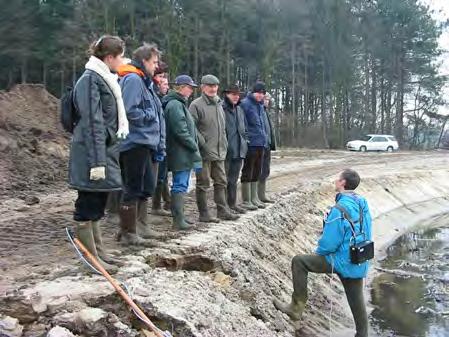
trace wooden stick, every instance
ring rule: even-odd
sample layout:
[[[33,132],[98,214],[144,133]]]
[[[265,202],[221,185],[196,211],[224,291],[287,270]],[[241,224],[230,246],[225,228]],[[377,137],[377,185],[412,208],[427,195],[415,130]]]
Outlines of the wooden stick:
[[[114,280],[111,276],[98,261],[86,248],[77,238],[74,238],[74,241],[79,248],[83,254],[96,269],[102,273],[102,274],[109,282],[118,293],[133,310],[141,317],[144,322],[153,333],[158,337],[165,337],[155,325],[151,321],[146,315],[128,295],[122,288],[115,279]]]

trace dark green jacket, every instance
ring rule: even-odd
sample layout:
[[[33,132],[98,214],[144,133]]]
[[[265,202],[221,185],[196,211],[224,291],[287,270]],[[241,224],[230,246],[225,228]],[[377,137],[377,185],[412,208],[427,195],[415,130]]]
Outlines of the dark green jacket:
[[[190,170],[196,167],[201,167],[202,161],[198,146],[196,128],[192,117],[186,106],[186,101],[183,96],[174,91],[170,91],[163,99],[163,104],[166,122],[167,162],[169,171],[173,172]]]
[[[198,142],[203,160],[210,161],[224,161],[226,158],[228,144],[226,136],[226,129],[225,114],[220,100],[215,102],[204,94],[202,96],[196,99],[190,105],[189,109],[195,122],[198,133]]]

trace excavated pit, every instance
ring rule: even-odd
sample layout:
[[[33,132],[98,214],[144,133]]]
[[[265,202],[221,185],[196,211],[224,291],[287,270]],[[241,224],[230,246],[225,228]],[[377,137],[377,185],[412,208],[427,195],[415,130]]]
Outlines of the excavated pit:
[[[297,164],[302,169],[295,172],[293,163],[289,168],[289,172],[275,173],[273,180],[276,203],[266,209],[244,215],[238,222],[225,222],[166,241],[161,247],[148,249],[125,256],[126,266],[121,268],[116,277],[125,283],[132,297],[162,329],[170,331],[174,336],[197,337],[243,336],[250,337],[324,336],[329,333],[329,315],[331,303],[333,307],[332,324],[333,336],[349,336],[352,330],[352,321],[342,288],[337,278],[320,275],[310,275],[310,298],[303,320],[298,324],[293,324],[272,306],[273,296],[288,300],[292,290],[290,268],[291,258],[296,254],[313,252],[321,227],[321,218],[327,206],[331,205],[334,197],[332,178],[342,167],[353,166],[365,178],[358,192],[368,198],[374,219],[374,235],[378,257],[400,235],[427,219],[449,212],[449,182],[448,161],[445,156],[435,154],[415,160],[412,167],[406,158],[392,162],[386,161],[351,163],[344,160],[334,161],[334,166],[325,170],[319,163],[316,168]],[[45,331],[56,325],[64,327],[81,336],[140,336],[141,324],[100,276],[88,276],[78,270],[75,275],[48,278],[10,290],[0,298],[0,313],[16,318],[24,328],[24,336],[46,336]]]

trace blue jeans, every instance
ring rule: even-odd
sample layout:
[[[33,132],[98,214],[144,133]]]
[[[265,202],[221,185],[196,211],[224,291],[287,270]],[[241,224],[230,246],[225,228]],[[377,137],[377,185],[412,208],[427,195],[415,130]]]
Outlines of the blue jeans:
[[[191,173],[191,170],[187,170],[185,171],[177,171],[172,173],[173,177],[173,181],[172,186],[171,193],[187,193],[189,185]]]

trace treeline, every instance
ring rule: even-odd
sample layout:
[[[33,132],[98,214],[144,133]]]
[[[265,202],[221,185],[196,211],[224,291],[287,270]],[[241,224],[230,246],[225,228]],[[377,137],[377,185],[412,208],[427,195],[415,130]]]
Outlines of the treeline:
[[[446,79],[438,74],[438,41],[442,28],[431,17],[428,9],[415,0],[143,0],[1,0],[0,23],[0,88],[7,88],[17,83],[42,83],[57,96],[81,74],[86,60],[86,51],[89,43],[104,33],[116,34],[126,40],[128,52],[144,41],[154,41],[161,47],[172,77],[180,73],[190,73],[197,81],[204,73],[214,73],[225,83],[238,83],[247,90],[256,79],[265,81],[275,99],[273,114],[279,143],[284,146],[342,147],[348,139],[367,133],[393,133],[403,145],[418,149],[435,143],[446,118],[435,113],[442,103],[441,89]]]

